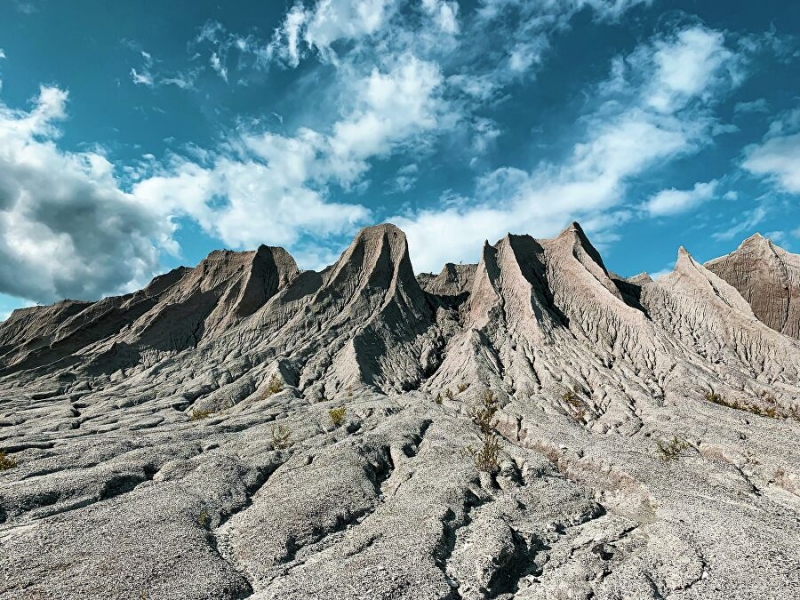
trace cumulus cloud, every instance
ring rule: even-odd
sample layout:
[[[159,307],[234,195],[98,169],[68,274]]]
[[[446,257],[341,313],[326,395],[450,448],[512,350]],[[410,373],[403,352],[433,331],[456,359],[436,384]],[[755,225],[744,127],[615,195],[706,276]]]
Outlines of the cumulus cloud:
[[[153,240],[169,234],[160,222],[131,196],[121,191],[109,161],[97,152],[65,152],[58,149],[56,142],[59,135],[58,122],[66,116],[67,92],[53,87],[42,87],[29,111],[12,110],[0,103],[0,292],[40,302],[48,302],[63,298],[95,298],[102,294],[144,283],[159,266],[158,252]]]
[[[574,145],[568,157],[560,163],[543,162],[529,171],[512,168],[500,168],[482,177],[477,186],[474,197],[456,204],[399,215],[394,219],[409,235],[415,265],[422,270],[437,271],[447,259],[475,260],[475,249],[486,236],[499,238],[508,231],[528,232],[538,235],[552,235],[571,220],[577,218],[590,222],[602,214],[618,219],[631,217],[627,212],[614,212],[625,197],[627,183],[632,178],[673,159],[693,153],[711,142],[717,130],[711,107],[742,80],[739,57],[725,47],[723,34],[698,25],[655,40],[638,48],[629,57],[615,59],[610,78],[598,85],[599,106],[584,118],[586,128],[584,140]],[[679,198],[674,194],[655,199],[654,210],[664,212],[671,198],[672,210],[688,208],[714,187],[709,182]],[[696,64],[691,83],[674,70],[679,61],[690,57]],[[610,221],[601,219],[586,229],[603,234]],[[435,232],[458,232],[456,248],[452,248],[451,239]]]
[[[370,168],[370,159],[389,155],[396,147],[439,127],[444,107],[438,92],[443,79],[436,66],[404,54],[386,71],[374,69],[366,76],[352,83],[353,97],[347,113],[332,125],[327,134],[303,127],[292,136],[245,130],[229,138],[220,152],[206,154],[205,162],[175,157],[170,164],[143,178],[133,189],[133,195],[145,205],[167,217],[184,216],[194,219],[208,232],[233,247],[246,247],[261,243],[296,245],[306,233],[321,237],[349,232],[371,215],[362,205],[331,201],[327,187],[334,184],[346,189],[356,184]]]
[[[769,131],[762,142],[747,148],[743,168],[756,175],[767,178],[781,191],[793,194],[800,194],[800,109],[795,109],[780,116],[771,123]]]
[[[398,8],[399,1],[391,0],[319,0],[309,8],[298,2],[288,12],[281,26],[276,29],[269,51],[270,56],[277,56],[292,66],[297,66],[306,51],[313,51],[326,60],[335,62],[337,56],[332,44],[341,40],[354,40],[373,35],[381,31]]]
[[[713,198],[714,198],[718,184],[716,180],[705,183],[697,182],[691,190],[678,190],[674,188],[663,190],[653,196],[641,206],[651,217],[672,216],[686,212]]]

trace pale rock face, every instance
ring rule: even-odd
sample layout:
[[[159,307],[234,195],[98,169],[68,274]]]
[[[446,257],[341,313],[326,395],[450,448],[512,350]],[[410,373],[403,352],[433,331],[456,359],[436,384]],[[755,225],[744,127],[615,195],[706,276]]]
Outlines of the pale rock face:
[[[705,267],[737,289],[741,295],[751,306],[754,313],[763,323],[776,330],[796,339],[800,338],[800,256],[788,253],[757,233],[746,240],[733,253],[708,262]]]
[[[362,229],[336,263],[321,272],[301,272],[285,249],[262,246],[254,252],[215,251],[194,269],[177,268],[134,294],[92,302],[67,302],[17,311],[0,328],[0,446],[17,465],[0,472],[0,600],[26,598],[235,599],[312,598],[695,599],[794,598],[800,564],[800,349],[796,295],[800,259],[759,238],[749,238],[735,253],[701,266],[682,248],[673,272],[655,281],[645,274],[624,280],[611,272],[576,222],[552,240],[510,234],[493,245],[485,244],[478,265],[446,265],[440,274],[414,275],[404,233],[390,224]],[[482,444],[471,415],[489,389],[500,402],[494,423],[500,452],[494,473],[479,472],[469,452]],[[328,411],[344,406],[343,423],[335,425]]]

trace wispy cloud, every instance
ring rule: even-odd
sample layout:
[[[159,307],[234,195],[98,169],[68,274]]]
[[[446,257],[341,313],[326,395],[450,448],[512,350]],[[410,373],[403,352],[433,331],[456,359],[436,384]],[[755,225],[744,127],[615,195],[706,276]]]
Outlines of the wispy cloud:
[[[597,107],[584,117],[585,135],[583,142],[575,144],[570,155],[561,163],[542,162],[530,172],[508,167],[498,169],[479,179],[474,198],[459,205],[424,209],[411,214],[400,215],[396,219],[407,231],[412,242],[415,263],[421,270],[437,270],[446,259],[474,260],[475,247],[487,236],[501,237],[506,231],[521,231],[550,236],[571,219],[579,218],[590,222],[600,214],[605,218],[595,220],[595,232],[602,234],[611,223],[630,218],[630,213],[617,208],[624,200],[628,180],[679,157],[694,153],[709,144],[715,134],[717,122],[711,108],[742,80],[741,58],[725,46],[724,35],[697,25],[640,46],[631,55],[614,60],[610,78],[597,85]],[[713,188],[712,184],[703,184],[687,196],[663,196],[652,205],[657,212],[686,208]],[[679,67],[686,60],[693,62],[689,79]],[[459,236],[438,236],[439,231],[459,231]]]
[[[139,54],[142,60],[141,64],[138,69],[135,67],[131,68],[130,75],[131,79],[136,86],[140,85],[151,88],[166,85],[173,85],[182,89],[192,89],[200,69],[196,68],[190,69],[185,72],[167,73],[162,72],[157,68],[156,61],[151,54],[138,48],[137,44],[127,44]]]
[[[744,169],[755,175],[766,178],[773,183],[778,190],[793,194],[800,194],[800,108],[782,114],[770,124],[769,131],[762,142],[748,148],[745,153],[745,159],[742,165]]]
[[[653,217],[671,216],[684,213],[715,197],[718,184],[716,180],[705,183],[697,182],[691,190],[678,190],[673,188],[661,191],[654,195],[640,207]]]

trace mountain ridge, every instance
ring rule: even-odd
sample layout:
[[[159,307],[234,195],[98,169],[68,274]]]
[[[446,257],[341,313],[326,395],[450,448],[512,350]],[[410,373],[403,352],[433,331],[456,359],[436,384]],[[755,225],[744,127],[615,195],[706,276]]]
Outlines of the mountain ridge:
[[[71,301],[16,311],[0,328],[0,449],[8,467],[0,473],[0,536],[6,555],[0,600],[24,597],[211,598],[217,600],[285,598],[546,599],[561,597],[693,600],[792,596],[792,577],[775,575],[774,555],[786,573],[800,571],[800,343],[794,333],[792,270],[797,258],[761,238],[750,238],[731,254],[702,265],[681,247],[673,271],[655,281],[645,274],[624,279],[611,272],[579,224],[573,223],[552,239],[510,234],[482,248],[477,265],[446,264],[439,274],[414,274],[405,233],[390,223],[362,229],[334,264],[319,272],[300,270],[285,249],[263,246],[248,252],[214,251],[196,267],[172,270],[136,293],[84,303]],[[474,457],[493,443],[497,453],[488,468]]]

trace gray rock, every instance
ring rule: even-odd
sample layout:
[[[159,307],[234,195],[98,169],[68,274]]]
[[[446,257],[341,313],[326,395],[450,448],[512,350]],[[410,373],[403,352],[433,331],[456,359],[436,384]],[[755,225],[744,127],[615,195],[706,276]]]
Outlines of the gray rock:
[[[800,594],[800,343],[791,336],[791,310],[783,322],[772,321],[773,280],[758,258],[700,265],[682,248],[673,273],[654,281],[645,275],[625,280],[610,272],[577,223],[552,240],[510,235],[483,249],[479,265],[447,266],[438,277],[414,276],[403,233],[389,224],[361,231],[338,262],[321,272],[299,272],[285,250],[265,247],[250,253],[215,252],[196,268],[173,271],[136,294],[89,303],[68,302],[21,311],[0,326],[0,446],[14,465],[0,472],[0,599],[271,599],[275,598],[656,599],[794,598]],[[473,416],[491,390],[500,405],[493,421],[497,468],[482,473],[472,456],[484,441]],[[768,247],[787,266],[798,258]],[[729,272],[747,275],[728,283]]]

